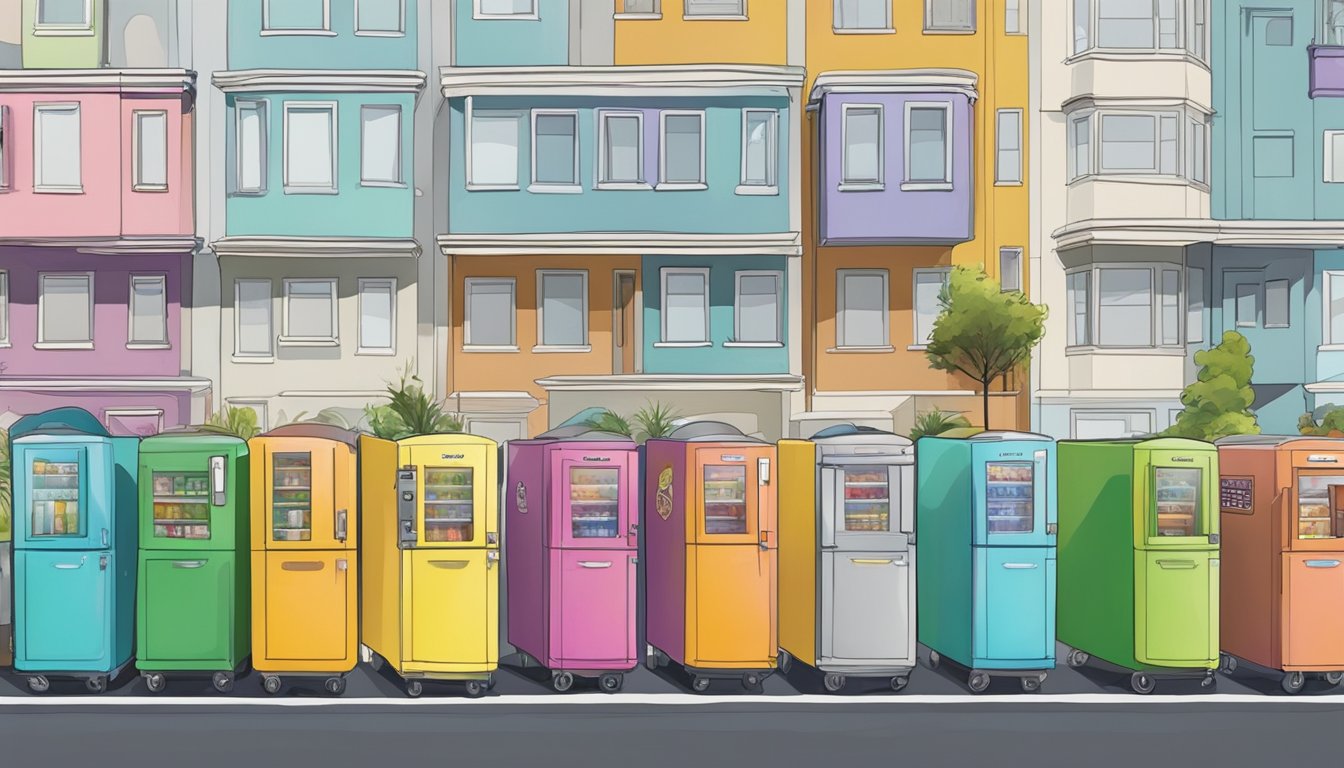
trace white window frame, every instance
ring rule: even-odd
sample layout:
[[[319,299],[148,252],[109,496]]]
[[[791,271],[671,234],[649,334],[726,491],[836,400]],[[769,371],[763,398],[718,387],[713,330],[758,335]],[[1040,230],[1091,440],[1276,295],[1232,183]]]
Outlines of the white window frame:
[[[977,0],[966,0],[970,5],[970,21],[968,27],[944,27],[931,25],[932,5],[937,0],[925,0],[924,4],[923,27],[924,34],[974,34],[978,27],[978,15]]]
[[[165,349],[170,347],[170,337],[168,325],[168,304],[166,280],[166,275],[142,274],[131,274],[128,282],[129,292],[127,306],[127,341],[126,348],[131,349]],[[136,339],[134,335],[134,310],[133,306],[136,283],[157,283],[163,300],[163,313],[161,319],[163,331],[163,337],[161,341],[146,340]]]
[[[10,295],[9,274],[8,270],[0,270],[0,348],[7,348],[11,347],[9,300]]]
[[[1005,0],[1004,13],[1004,34],[1008,35],[1023,36],[1027,34],[1026,23],[1026,10],[1024,6],[1028,5],[1029,0]]]
[[[1023,138],[1024,123],[1023,119],[1024,111],[1020,108],[1006,108],[996,110],[995,141],[995,186],[1021,186],[1023,182],[1023,172],[1025,148]],[[1014,116],[1017,128],[1017,148],[1010,149],[1005,147],[1003,142],[1002,119],[1010,116]],[[1012,177],[1005,176],[1004,152],[1015,152],[1017,156],[1015,167],[1011,169]]]
[[[1167,262],[1103,262],[1068,270],[1065,274],[1066,288],[1073,275],[1083,273],[1088,274],[1087,321],[1088,341],[1084,343],[1067,343],[1068,349],[1099,350],[1152,350],[1166,354],[1185,348],[1188,319],[1188,275],[1184,265]],[[1150,297],[1150,335],[1148,344],[1134,345],[1101,344],[1101,273],[1108,270],[1142,270],[1147,272]],[[1162,315],[1162,272],[1175,272],[1177,276],[1176,330],[1174,343],[1163,343],[1164,319]],[[1072,298],[1066,299],[1068,328],[1072,330],[1073,316]]]
[[[1181,300],[1185,311],[1185,336],[1187,345],[1192,344],[1201,344],[1205,341],[1204,324],[1204,312],[1207,307],[1207,299],[1205,295],[1204,267],[1186,266],[1184,278],[1185,293]],[[1197,284],[1201,300],[1197,311],[1191,304],[1191,294]],[[1193,315],[1196,310],[1199,314],[1197,318]]]
[[[1316,0],[1317,10],[1319,20],[1318,35],[1319,45],[1333,47],[1339,47],[1344,46],[1344,32],[1337,36],[1335,40],[1331,41],[1329,11],[1332,0]],[[1344,18],[1340,18],[1340,23],[1344,26]],[[1340,8],[1341,12],[1344,12],[1344,8]]]
[[[33,193],[74,194],[82,194],[84,190],[82,185],[83,171],[83,122],[82,107],[79,102],[40,102],[33,105]],[[74,109],[79,125],[78,134],[79,138],[76,157],[79,164],[79,182],[73,185],[62,184],[58,185],[41,184],[42,174],[42,146],[41,113],[49,111],[68,111]]]
[[[233,323],[234,339],[233,358],[235,362],[269,362],[274,359],[276,338],[275,329],[275,302],[273,280],[266,278],[235,278],[234,285]],[[244,283],[264,284],[266,289],[268,324],[270,330],[267,341],[268,350],[264,352],[242,351],[239,344],[241,319],[241,288]]]
[[[618,20],[657,20],[662,18],[661,0],[652,0],[652,11],[626,11],[625,0],[618,0],[621,4],[620,9],[614,13],[614,18]]]
[[[712,347],[711,311],[710,296],[711,288],[709,267],[672,267],[664,266],[659,268],[660,292],[659,312],[660,316],[660,340],[653,345],[657,347],[687,348]],[[705,338],[700,341],[667,341],[668,335],[667,285],[669,276],[680,274],[697,274],[703,276],[704,286],[704,318]]]
[[[13,128],[11,118],[11,111],[9,105],[0,105],[0,193],[12,191],[13,169],[13,154],[12,150],[13,138]]]
[[[1344,282],[1344,270],[1326,270],[1321,273],[1324,283],[1322,294],[1323,305],[1321,315],[1323,320],[1322,339],[1323,343],[1321,348],[1330,351],[1344,351],[1344,338],[1333,338],[1331,330],[1331,306],[1335,297],[1331,293],[1333,282],[1337,278]]]
[[[1096,150],[1095,146],[1093,113],[1089,112],[1081,115],[1070,115],[1067,120],[1068,131],[1066,137],[1068,176],[1068,184],[1095,175],[1095,166],[1094,157]],[[1086,168],[1079,168],[1078,157],[1078,127],[1081,123],[1083,127],[1083,134],[1088,138],[1087,151],[1085,156]]]
[[[354,35],[364,37],[404,37],[406,33],[406,0],[398,0],[400,11],[398,30],[360,30],[359,25],[359,7],[362,0],[355,0],[353,20],[354,26]]]
[[[744,21],[748,19],[748,15],[747,0],[736,0],[741,5],[739,14],[696,14],[690,13],[691,0],[685,0],[683,7],[683,20],[692,21],[711,20],[725,20]]]
[[[1186,106],[1167,109],[1092,109],[1079,113],[1070,114],[1067,119],[1068,130],[1066,143],[1069,184],[1096,177],[1117,177],[1137,181],[1145,179],[1162,180],[1155,183],[1168,183],[1172,179],[1179,179],[1193,186],[1209,188],[1210,134],[1206,116],[1200,111]],[[1128,169],[1108,170],[1102,166],[1102,135],[1105,118],[1114,116],[1137,116],[1151,118],[1154,128],[1152,169]],[[1162,172],[1163,118],[1174,118],[1177,126],[1174,138],[1176,150],[1171,172]],[[1203,125],[1204,148],[1203,153],[1205,182],[1193,179],[1193,125]],[[1085,124],[1089,145],[1086,159],[1090,166],[1083,173],[1077,167],[1077,135],[1074,127],[1080,122]]]
[[[706,163],[706,114],[704,110],[662,110],[659,115],[659,177],[656,190],[707,190]],[[700,125],[699,182],[666,182],[667,152],[667,118],[671,116],[691,116],[698,117]]]
[[[473,97],[466,97],[464,112],[464,147],[465,155],[464,162],[466,185],[467,191],[516,191],[521,189],[520,164],[519,159],[522,147],[522,133],[521,122],[527,115],[527,111],[515,109],[496,110],[492,109],[475,110]],[[514,119],[515,130],[514,173],[515,179],[513,183],[482,183],[473,181],[472,145],[473,139],[473,120],[478,114],[485,118]]]
[[[1334,162],[1333,138],[1338,137],[1344,137],[1344,129],[1330,129],[1323,131],[1323,183],[1344,183],[1344,176],[1336,178],[1332,174]]]
[[[950,279],[951,267],[940,267],[938,268],[917,268],[912,271],[911,284],[911,303],[912,343],[908,349],[915,350],[921,350],[926,348],[932,336],[933,326],[929,327],[929,338],[920,337],[917,288],[919,284],[919,276],[925,274],[934,274],[941,275],[941,284],[945,287]],[[935,316],[934,323],[936,324],[937,316]]]
[[[1188,129],[1187,142],[1185,147],[1186,163],[1186,178],[1194,184],[1206,187],[1209,185],[1209,127],[1207,121],[1190,116],[1187,120]]]
[[[254,196],[265,195],[268,189],[269,105],[268,99],[236,100],[234,107],[234,146],[235,164],[234,194]],[[260,132],[258,140],[259,185],[254,188],[243,186],[244,171],[242,145],[243,119],[244,105],[257,114],[260,127]]]
[[[884,105],[875,103],[851,103],[842,105],[841,124],[841,179],[838,187],[839,191],[880,191],[885,189],[885,147],[886,143],[885,112]],[[845,176],[847,165],[847,157],[849,145],[847,139],[848,117],[849,111],[875,111],[877,116],[877,180],[850,180]]]
[[[482,277],[464,277],[463,303],[464,307],[463,324],[463,352],[519,352],[517,344],[517,282],[515,277]],[[509,288],[511,310],[509,314],[510,332],[510,343],[503,345],[476,344],[472,342],[471,323],[472,286],[478,284],[507,284]]]
[[[734,193],[740,195],[778,195],[778,141],[779,113],[778,109],[744,108],[741,112],[741,158],[739,184]],[[749,138],[748,129],[750,118],[754,114],[765,114],[767,118],[766,156],[765,163],[766,183],[750,183],[747,179],[748,148]]]
[[[1209,62],[1211,20],[1209,16],[1210,3],[1205,0],[1176,0],[1177,45],[1173,47],[1161,47],[1158,10],[1158,0],[1152,0],[1153,47],[1137,47],[1105,48],[1098,45],[1099,31],[1098,0],[1084,0],[1087,5],[1088,18],[1085,22],[1086,37],[1084,46],[1080,49],[1075,31],[1077,27],[1076,18],[1077,4],[1076,0],[1070,2],[1070,58],[1098,53],[1142,56],[1147,55],[1186,55],[1205,63]]]
[[[1263,280],[1261,289],[1263,306],[1261,314],[1262,318],[1262,327],[1266,329],[1286,329],[1292,327],[1292,284],[1290,280],[1281,278]],[[1271,286],[1278,286],[1282,284],[1285,292],[1283,309],[1284,315],[1284,322],[1271,322],[1269,312],[1270,304],[1269,300],[1270,296]]]
[[[853,351],[886,352],[893,351],[890,338],[890,273],[888,269],[878,268],[856,268],[854,269],[837,269],[836,274],[836,315],[835,326],[836,330],[835,345],[836,350]],[[882,344],[878,346],[845,344],[845,324],[846,302],[845,281],[849,276],[864,277],[879,277],[882,282],[881,322],[882,334]]]
[[[645,160],[644,113],[639,110],[617,109],[599,109],[597,113],[598,135],[598,172],[594,188],[612,190],[646,190],[652,188],[645,177],[644,168]],[[608,149],[607,144],[607,119],[612,118],[634,118],[637,122],[638,139],[637,150],[638,178],[634,181],[613,181],[607,179],[609,170],[607,166]]]
[[[331,29],[330,0],[321,0],[323,4],[323,26],[319,29],[296,28],[296,29],[271,27],[269,20],[270,4],[271,0],[263,0],[260,36],[264,37],[271,36],[336,36],[336,32]]]
[[[95,312],[96,300],[94,271],[51,271],[53,272],[38,272],[38,330],[37,341],[34,345],[35,349],[54,350],[65,349],[69,350],[86,349],[93,349],[96,332],[95,321]],[[45,324],[45,299],[46,293],[44,284],[46,277],[77,277],[82,275],[87,279],[89,303],[88,312],[89,334],[90,338],[86,341],[46,341]]]
[[[1184,269],[1178,265],[1162,264],[1155,267],[1153,280],[1154,290],[1154,301],[1157,319],[1154,325],[1154,335],[1156,346],[1169,348],[1182,347],[1185,335],[1185,319],[1184,314],[1187,288],[1184,282]],[[1174,316],[1176,327],[1169,332],[1164,315],[1166,309],[1163,305],[1164,297],[1164,281],[1169,273],[1175,276]],[[1171,337],[1174,341],[1165,341]]]
[[[923,191],[950,190],[954,188],[953,164],[953,111],[951,102],[917,101],[907,101],[904,106],[903,145],[904,159],[903,178],[901,189],[905,191]],[[944,112],[944,179],[940,181],[914,181],[910,179],[910,162],[911,116],[914,109],[938,109]]]
[[[473,4],[473,19],[478,20],[539,20],[539,0],[531,0],[532,11],[521,13],[492,13],[481,11],[481,0],[472,0]]]
[[[1023,292],[1023,279],[1025,251],[1024,246],[1001,246],[999,250],[999,280],[1002,292]],[[1016,269],[1013,276],[1015,285],[1012,289],[1004,286],[1004,257],[1009,254],[1016,254]]]
[[[1160,341],[1161,331],[1160,284],[1160,268],[1165,265],[1154,263],[1112,263],[1093,265],[1092,290],[1090,298],[1093,303],[1090,314],[1093,325],[1092,331],[1093,347],[1100,349],[1157,349],[1161,347]],[[1148,342],[1144,344],[1130,345],[1102,344],[1101,339],[1102,334],[1101,301],[1101,273],[1107,270],[1141,270],[1148,273],[1150,325]]]
[[[1065,274],[1066,338],[1066,348],[1090,349],[1094,347],[1094,311],[1093,307],[1094,293],[1094,275],[1091,267],[1068,270]],[[1076,299],[1075,290],[1071,284],[1076,276],[1083,276],[1084,300],[1082,304],[1084,315],[1082,329],[1085,335],[1084,339],[1079,340],[1075,321]]]
[[[734,278],[734,331],[733,340],[725,343],[724,347],[763,348],[777,348],[783,346],[784,322],[784,272],[779,270],[742,270],[736,272]],[[775,281],[776,339],[772,341],[741,341],[741,314],[742,281],[743,277],[773,277]]]
[[[535,193],[582,193],[582,178],[580,174],[581,149],[579,112],[575,109],[533,109],[530,113],[530,180],[528,191]],[[573,159],[572,163],[573,183],[541,182],[537,180],[537,165],[538,153],[537,130],[538,118],[544,116],[565,116],[573,118],[574,132],[572,140]]]
[[[357,340],[356,355],[392,356],[396,355],[397,339],[397,278],[359,278],[357,282]],[[389,333],[389,346],[385,347],[366,346],[363,331],[364,307],[365,293],[369,288],[384,287],[388,289],[390,298]]]
[[[1078,421],[1102,420],[1115,421],[1123,419],[1126,423],[1126,435],[1131,436],[1146,434],[1150,434],[1155,416],[1155,411],[1146,409],[1142,410],[1122,411],[1079,409],[1070,409],[1070,437],[1076,440]],[[1142,426],[1146,421],[1146,427]]]
[[[877,0],[883,3],[885,13],[885,24],[880,27],[849,27],[841,25],[841,0],[833,0],[832,29],[835,34],[894,34],[895,30],[893,25],[892,8],[893,0]]]
[[[168,114],[167,110],[133,110],[132,115],[132,131],[133,135],[132,150],[133,190],[139,192],[167,192],[169,188],[169,132]],[[164,122],[164,140],[163,149],[164,183],[147,183],[142,180],[142,163],[144,152],[141,131],[141,117],[161,116]]]
[[[304,278],[283,278],[283,287],[281,308],[282,322],[282,329],[279,341],[280,346],[339,346],[339,294],[337,278],[303,277]],[[291,288],[294,283],[324,283],[329,285],[328,293],[331,301],[331,325],[332,333],[331,337],[321,336],[295,336],[290,334]]]
[[[403,154],[404,146],[404,110],[400,104],[360,104],[360,186],[365,187],[388,188],[406,188],[407,184],[405,180],[403,170],[404,158]],[[396,147],[396,180],[371,180],[364,177],[364,158],[366,135],[365,131],[366,127],[365,112],[371,109],[386,110],[395,110],[397,116]]]
[[[35,36],[89,36],[93,34],[93,0],[84,0],[84,21],[80,23],[41,23],[41,6],[42,0],[34,0],[33,32]]]
[[[540,353],[551,352],[586,352],[591,351],[589,335],[589,278],[587,269],[537,269],[536,274],[536,344],[531,351]],[[581,294],[582,340],[580,344],[547,344],[545,340],[544,310],[545,298],[544,284],[546,276],[573,276],[578,275],[581,280]]]
[[[283,182],[285,194],[317,194],[334,195],[339,193],[339,104],[334,101],[286,101],[283,107],[282,148]],[[289,117],[292,110],[328,110],[330,114],[331,186],[311,184],[295,184],[290,181],[289,156],[290,123]]]

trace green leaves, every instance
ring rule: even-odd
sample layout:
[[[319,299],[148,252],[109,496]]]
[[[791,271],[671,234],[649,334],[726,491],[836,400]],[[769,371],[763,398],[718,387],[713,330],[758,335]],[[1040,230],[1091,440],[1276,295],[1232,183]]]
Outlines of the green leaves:
[[[594,430],[621,435],[628,437],[632,436],[632,427],[628,420],[609,409],[605,409],[601,414],[586,421],[586,425]]]
[[[1194,359],[1201,367],[1196,380],[1184,389],[1180,398],[1185,407],[1174,424],[1162,434],[1170,436],[1212,441],[1229,435],[1258,434],[1260,430],[1255,414],[1249,409],[1255,399],[1251,381],[1255,359],[1250,354],[1250,344],[1244,336],[1234,331],[1226,331],[1217,346],[1197,352]]]
[[[391,440],[397,440],[408,436],[460,432],[463,424],[459,416],[448,412],[443,405],[424,390],[423,381],[413,373],[413,360],[406,364],[397,384],[389,383],[386,388],[389,402],[381,405],[366,405],[365,417],[372,432],[379,437]]]
[[[932,410],[917,413],[914,426],[909,435],[909,439],[915,441],[924,436],[935,436],[952,429],[963,428],[971,426],[968,420],[960,414],[936,410]]]
[[[597,430],[628,436],[642,443],[651,438],[667,437],[676,427],[679,416],[672,408],[661,403],[647,402],[645,406],[640,408],[628,419],[609,409],[605,409],[600,415],[587,420],[586,425]]]
[[[224,408],[208,417],[204,427],[208,430],[233,435],[244,440],[248,440],[260,433],[256,412],[251,408],[226,405]]]

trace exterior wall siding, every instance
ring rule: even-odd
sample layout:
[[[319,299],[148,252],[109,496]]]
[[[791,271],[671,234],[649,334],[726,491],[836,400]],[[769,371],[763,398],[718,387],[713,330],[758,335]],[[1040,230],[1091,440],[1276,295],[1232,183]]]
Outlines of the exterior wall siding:
[[[717,63],[744,64],[788,64],[788,13],[794,0],[758,0],[748,3],[746,18],[708,20],[685,16],[685,0],[661,0],[661,13],[655,16],[624,14],[624,0],[616,0],[615,60],[620,65]]]
[[[38,24],[38,0],[23,0],[21,21],[22,27],[22,60],[24,69],[84,69],[100,67],[103,63],[103,46],[105,3],[93,1],[89,2],[88,26],[81,29],[60,29],[46,28]]]
[[[452,64],[456,66],[496,66],[561,65],[570,64],[570,0],[537,0],[538,11],[535,18],[481,18],[476,12],[476,0],[443,0],[453,4],[454,43]]]
[[[418,3],[414,0],[402,0],[402,33],[379,32],[373,33],[356,31],[355,0],[327,0],[327,30],[314,33],[285,34],[281,31],[263,29],[263,2],[229,2],[228,37],[228,67],[232,70],[267,69],[329,69],[410,70],[418,68],[417,53]]]

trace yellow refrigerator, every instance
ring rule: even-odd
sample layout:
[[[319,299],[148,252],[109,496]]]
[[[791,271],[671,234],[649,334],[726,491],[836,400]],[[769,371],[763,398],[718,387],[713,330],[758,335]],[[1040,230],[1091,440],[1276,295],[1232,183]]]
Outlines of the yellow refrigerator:
[[[495,442],[465,433],[410,437],[396,442],[365,435],[360,438],[362,553],[362,634],[364,658],[377,670],[387,665],[403,680],[406,693],[413,698],[422,694],[424,681],[459,681],[469,696],[482,696],[492,685],[498,662],[498,594],[500,543],[498,503],[499,448]]]

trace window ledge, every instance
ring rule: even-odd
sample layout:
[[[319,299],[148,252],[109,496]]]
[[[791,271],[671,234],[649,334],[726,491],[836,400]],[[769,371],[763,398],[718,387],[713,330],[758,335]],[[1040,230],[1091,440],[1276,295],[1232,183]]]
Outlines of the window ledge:
[[[1074,346],[1066,347],[1065,356],[1090,355],[1113,355],[1117,356],[1134,355],[1169,356],[1186,356],[1186,350],[1184,346],[1130,346],[1126,347],[1116,346],[1105,347],[1093,345],[1087,346]]]
[[[781,342],[751,342],[729,341],[721,345],[727,348],[783,348],[785,345]]]
[[[955,186],[951,183],[945,182],[903,182],[900,187],[902,191],[953,191]]]
[[[515,353],[520,351],[516,345],[463,345],[462,351],[469,353]]]
[[[591,345],[537,345],[531,348],[531,352],[548,354],[559,353],[587,353],[592,351]]]
[[[257,198],[264,197],[268,191],[267,189],[257,189],[255,190],[236,190],[227,194],[231,197],[238,197]]]
[[[829,348],[827,352],[831,353],[854,354],[866,354],[889,353],[894,352],[895,348],[889,345],[883,345],[881,346],[838,346]]]
[[[747,185],[745,184],[736,186],[735,194],[741,196],[776,196],[780,193],[777,186],[755,185]]]
[[[994,186],[999,187],[1020,187],[1025,184],[1021,181],[996,181]]]
[[[577,185],[544,184],[535,183],[528,185],[527,192],[535,194],[581,194],[583,190],[582,186]]]
[[[270,355],[243,355],[235,354],[231,356],[231,361],[236,364],[271,364],[275,362],[274,356]]]
[[[466,186],[467,191],[473,192],[486,191],[518,191],[522,188],[517,184],[482,184],[468,183]]]
[[[1322,344],[1317,347],[1317,352],[1344,352],[1344,344],[1338,344],[1332,343],[1330,344]]]
[[[913,344],[906,347],[907,351],[917,352],[926,351],[928,344]]]
[[[880,192],[885,190],[885,184],[880,182],[842,182],[837,187],[838,191],[843,192]]]
[[[361,347],[356,349],[355,354],[359,356],[395,356],[396,352],[393,348],[365,348]]]
[[[617,20],[662,20],[662,13],[631,13],[617,12],[612,17]]]
[[[977,29],[951,29],[923,28],[923,34],[928,35],[976,35]]]
[[[649,191],[653,190],[653,186],[645,182],[602,182],[595,185],[594,189],[600,191]]]
[[[1064,64],[1069,65],[1089,60],[1129,61],[1137,59],[1147,61],[1183,61],[1209,70],[1209,63],[1184,49],[1136,49],[1092,48],[1064,59]]]
[[[67,27],[61,26],[35,26],[32,33],[34,37],[91,37],[96,34],[92,27],[76,26]]]
[[[358,37],[389,38],[397,38],[406,36],[405,31],[377,30],[355,30],[353,34]]]
[[[708,348],[713,346],[712,342],[707,341],[701,342],[672,342],[660,341],[653,344],[654,348]]]
[[[165,193],[169,191],[167,184],[156,184],[150,185],[146,184],[132,185],[132,191],[142,193]]]
[[[337,347],[341,344],[337,338],[315,338],[293,337],[279,336],[278,341],[279,345],[283,347]]]
[[[284,188],[284,194],[289,195],[335,195],[339,194],[338,189],[334,188],[310,187],[297,187],[286,185]]]
[[[93,342],[44,342],[40,341],[33,345],[34,349],[43,350],[91,350],[95,348]]]
[[[869,28],[843,28],[833,27],[833,33],[839,35],[871,35],[894,34],[896,31],[894,27]]]
[[[127,350],[160,350],[171,349],[172,345],[167,342],[129,342],[125,345]]]
[[[83,194],[84,192],[82,185],[77,186],[34,186],[32,191],[37,194]]]
[[[1196,182],[1180,175],[1150,173],[1092,173],[1072,179],[1067,184],[1072,185],[1076,183],[1090,181],[1161,185],[1187,186],[1202,189],[1207,189],[1207,184]]]
[[[5,349],[12,348],[12,344],[7,340],[0,340],[0,349]]]
[[[655,186],[655,191],[701,191],[709,189],[706,183],[668,182],[662,182]]]
[[[298,36],[319,37],[337,37],[337,32],[325,29],[262,29],[259,36],[268,37]]]
[[[371,188],[408,189],[408,184],[404,182],[392,181],[379,181],[361,180],[360,187]]]
[[[733,14],[717,15],[710,15],[706,14],[696,15],[689,15],[683,14],[683,21],[746,21],[750,18],[746,15],[737,15]]]
[[[492,14],[473,12],[473,20],[491,20],[514,21],[525,21],[529,20],[534,21],[539,20],[539,16],[537,13],[523,14]]]

